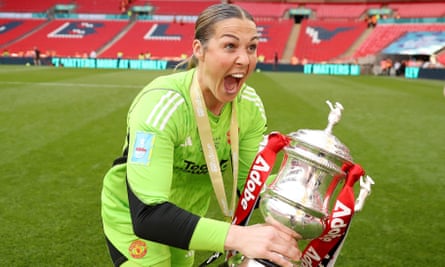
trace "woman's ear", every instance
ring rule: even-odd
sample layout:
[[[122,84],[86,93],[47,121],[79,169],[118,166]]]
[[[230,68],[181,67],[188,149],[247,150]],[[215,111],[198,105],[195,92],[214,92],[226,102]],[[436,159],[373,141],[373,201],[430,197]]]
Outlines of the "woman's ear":
[[[203,59],[204,53],[204,49],[201,43],[198,39],[195,39],[192,44],[193,48],[193,53],[194,55],[199,61]]]

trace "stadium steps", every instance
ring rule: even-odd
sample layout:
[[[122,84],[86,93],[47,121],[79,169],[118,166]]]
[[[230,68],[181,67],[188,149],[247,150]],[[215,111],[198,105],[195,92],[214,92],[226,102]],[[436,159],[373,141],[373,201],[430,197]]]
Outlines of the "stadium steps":
[[[136,20],[134,19],[130,21],[127,26],[124,27],[120,33],[119,33],[112,39],[99,49],[98,48],[97,55],[98,56],[99,56],[105,51],[109,48],[119,40],[126,35],[131,28],[136,24]]]
[[[0,45],[0,48],[8,47],[13,44],[22,40],[25,39],[33,34],[43,28],[50,23],[51,23],[51,20],[47,20],[46,22],[42,23],[32,30],[27,33],[5,43]]]
[[[283,54],[281,61],[281,63],[288,63],[290,62],[292,57],[293,57],[293,53],[295,49],[295,47],[298,41],[299,31],[300,33],[301,25],[299,24],[294,24],[291,31],[285,48]]]
[[[344,54],[339,57],[339,58],[343,59],[347,59],[352,58],[355,52],[362,44],[371,34],[373,30],[373,28],[367,28],[363,33],[353,44]]]

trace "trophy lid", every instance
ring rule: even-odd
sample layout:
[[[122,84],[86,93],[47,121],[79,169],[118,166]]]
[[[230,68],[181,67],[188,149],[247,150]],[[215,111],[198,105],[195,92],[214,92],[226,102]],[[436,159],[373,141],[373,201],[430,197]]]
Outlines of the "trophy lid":
[[[333,158],[334,162],[338,162],[341,164],[345,162],[352,162],[353,160],[351,156],[348,148],[336,137],[332,133],[332,129],[335,124],[340,120],[341,116],[341,111],[343,110],[343,106],[337,102],[334,107],[329,101],[325,101],[329,106],[331,110],[328,117],[328,124],[325,130],[318,130],[302,129],[292,133],[288,135],[292,140],[300,145],[307,147],[311,150],[317,149],[321,153],[327,153],[326,157]]]

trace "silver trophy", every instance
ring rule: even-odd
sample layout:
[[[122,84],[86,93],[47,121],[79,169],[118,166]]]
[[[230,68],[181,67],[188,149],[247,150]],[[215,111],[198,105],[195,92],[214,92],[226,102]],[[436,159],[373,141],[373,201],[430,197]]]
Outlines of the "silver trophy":
[[[334,197],[339,193],[339,185],[346,179],[346,174],[342,169],[343,164],[353,162],[349,149],[332,134],[332,129],[340,120],[343,107],[339,102],[334,105],[330,102],[326,101],[330,109],[327,128],[323,130],[312,130],[304,129],[288,134],[291,143],[284,148],[284,157],[279,171],[272,184],[265,188],[261,195],[260,209],[264,218],[270,216],[297,232],[305,239],[309,240],[316,238],[321,235],[325,227],[324,222],[332,209]],[[361,179],[362,191],[359,196],[355,210],[360,210],[373,182],[368,175],[365,180]],[[275,266],[258,259],[242,259],[240,266]]]
[[[291,140],[291,144],[283,149],[285,154],[281,168],[272,184],[262,193],[260,209],[264,217],[271,216],[285,225],[299,233],[305,239],[312,239],[318,237],[324,229],[323,220],[329,213],[330,200],[336,186],[345,179],[346,175],[341,168],[344,163],[352,163],[352,158],[348,148],[337,139],[332,133],[333,126],[340,120],[343,107],[339,102],[334,105],[327,101],[331,111],[328,118],[328,124],[325,130],[300,130],[288,134]]]

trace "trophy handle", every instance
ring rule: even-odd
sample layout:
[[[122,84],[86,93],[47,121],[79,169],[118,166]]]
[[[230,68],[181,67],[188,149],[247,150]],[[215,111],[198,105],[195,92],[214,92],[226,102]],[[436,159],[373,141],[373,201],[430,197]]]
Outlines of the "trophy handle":
[[[371,193],[371,186],[375,183],[371,177],[367,175],[364,177],[360,177],[360,190],[359,195],[356,200],[354,209],[356,213],[362,210],[366,199]]]

